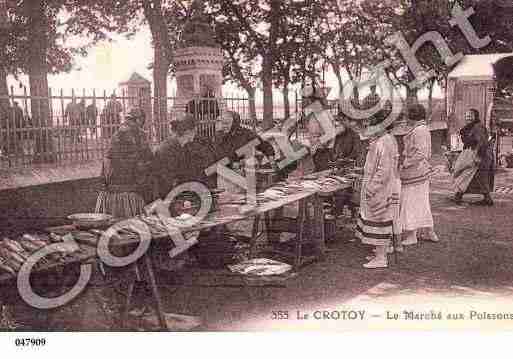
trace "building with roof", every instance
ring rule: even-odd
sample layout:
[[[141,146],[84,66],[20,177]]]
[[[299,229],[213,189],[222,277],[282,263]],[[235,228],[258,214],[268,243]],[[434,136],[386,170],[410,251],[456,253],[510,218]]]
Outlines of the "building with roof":
[[[126,108],[127,113],[135,107],[140,107],[145,113],[148,120],[152,114],[151,95],[151,82],[136,72],[133,72],[129,79],[119,83],[119,88],[121,92],[121,96]]]

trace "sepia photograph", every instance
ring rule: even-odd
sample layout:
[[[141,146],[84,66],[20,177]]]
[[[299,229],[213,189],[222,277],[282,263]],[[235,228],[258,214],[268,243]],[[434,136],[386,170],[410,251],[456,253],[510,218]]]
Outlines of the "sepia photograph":
[[[51,333],[102,333],[105,338],[118,332],[227,333],[263,332],[384,333],[391,331],[513,331],[513,166],[513,0],[0,0],[0,337],[9,335],[13,347],[37,349],[47,346]]]

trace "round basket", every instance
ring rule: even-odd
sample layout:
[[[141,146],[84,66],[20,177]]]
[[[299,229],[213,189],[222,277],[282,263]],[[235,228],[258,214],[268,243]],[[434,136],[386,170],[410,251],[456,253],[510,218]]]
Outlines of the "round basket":
[[[67,218],[73,221],[74,226],[80,229],[91,229],[100,228],[108,226],[113,218],[113,216],[108,214],[96,213],[79,213],[73,214],[68,216]]]

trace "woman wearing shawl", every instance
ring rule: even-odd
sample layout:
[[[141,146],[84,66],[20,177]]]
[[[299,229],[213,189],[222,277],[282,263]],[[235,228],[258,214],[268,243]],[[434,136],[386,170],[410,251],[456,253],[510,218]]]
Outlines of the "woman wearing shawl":
[[[375,246],[375,256],[367,257],[370,261],[363,266],[366,268],[383,268],[388,266],[387,255],[387,249],[390,245],[394,234],[398,234],[399,206],[399,200],[401,185],[398,170],[398,162],[399,158],[398,145],[395,137],[388,132],[390,119],[390,112],[383,109],[374,115],[369,126],[366,131],[365,137],[369,137],[369,146],[365,164],[362,185],[360,205],[360,214],[357,224],[357,235],[363,243]]]
[[[197,123],[191,114],[185,114],[184,118],[172,122],[172,126],[176,136],[168,138],[156,151],[154,161],[152,166],[157,189],[157,197],[165,199],[170,192],[178,185],[189,182],[200,182],[208,187],[216,187],[206,175],[205,170],[215,162],[213,152],[213,148],[207,143],[197,139]]]
[[[104,184],[104,188],[99,194],[96,206],[96,212],[110,214],[117,218],[130,218],[142,213],[146,201],[151,195],[151,182],[148,177],[152,159],[152,152],[146,139],[146,135],[142,128],[145,120],[145,113],[137,107],[128,114],[125,122],[115,134],[111,140],[110,146],[105,155],[101,174]]]
[[[472,169],[472,167],[464,169],[454,173],[455,181],[457,192],[454,198],[455,202],[459,204],[462,202],[462,198],[464,194],[482,194],[484,199],[474,204],[480,205],[493,206],[493,201],[490,194],[494,187],[495,158],[494,157],[493,147],[488,138],[488,132],[480,120],[478,111],[474,109],[470,109],[466,115],[467,124],[459,131],[464,145],[464,150],[471,149],[475,151],[474,169],[477,169],[470,182],[463,180],[468,171]]]
[[[400,167],[400,173],[402,185],[401,196],[401,218],[402,232],[407,237],[403,238],[402,244],[407,245],[417,244],[417,230],[425,228],[425,234],[428,240],[435,242],[440,241],[433,229],[433,219],[430,206],[429,189],[429,182],[431,171],[430,159],[431,157],[431,135],[428,127],[425,121],[426,115],[425,109],[422,105],[416,104],[408,107],[409,122],[413,128],[405,135],[404,140],[403,162]]]
[[[237,154],[237,150],[241,149],[254,140],[257,139],[261,142],[256,146],[256,150],[264,154],[271,163],[274,164],[274,150],[271,144],[263,140],[256,134],[250,130],[246,129],[241,126],[241,119],[238,113],[231,111],[226,111],[216,123],[216,136],[214,145],[217,159],[220,160],[226,157],[230,159],[231,167],[243,159],[243,156]]]
[[[104,158],[101,176],[103,180],[104,189],[99,193],[96,206],[96,212],[109,214],[118,219],[125,219],[134,217],[143,213],[145,204],[151,199],[151,188],[150,171],[153,155],[146,137],[143,127],[145,120],[145,113],[139,108],[133,108],[127,116],[125,121],[112,137],[107,151]],[[131,279],[134,274],[137,280],[134,290],[134,302],[139,309],[144,311],[145,298],[149,297],[149,288],[142,284],[139,271],[135,268],[135,274],[128,270],[128,275]],[[112,286],[101,286],[100,295],[110,305],[115,306],[110,301],[114,296]],[[123,248],[118,250],[117,255],[126,256],[131,250]],[[109,271],[109,275],[113,275],[115,279],[118,275],[125,276],[125,272],[118,273]]]

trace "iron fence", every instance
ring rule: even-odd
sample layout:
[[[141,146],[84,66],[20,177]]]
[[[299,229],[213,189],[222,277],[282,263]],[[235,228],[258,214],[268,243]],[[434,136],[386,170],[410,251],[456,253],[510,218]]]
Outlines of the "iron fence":
[[[66,94],[61,90],[57,95],[50,92],[48,97],[37,97],[28,95],[26,89],[20,94],[11,89],[9,96],[0,96],[0,168],[27,167],[42,164],[62,164],[101,159],[110,139],[133,107],[141,107],[146,114],[145,130],[152,146],[156,146],[169,137],[172,122],[176,120],[178,113],[185,111],[192,113],[198,122],[198,135],[202,137],[212,137],[215,133],[215,122],[224,110],[234,111],[240,114],[243,126],[256,131],[257,121],[251,119],[247,98],[196,98],[192,101],[187,102],[175,97],[160,98],[111,94],[104,92],[98,95],[95,91]]]

